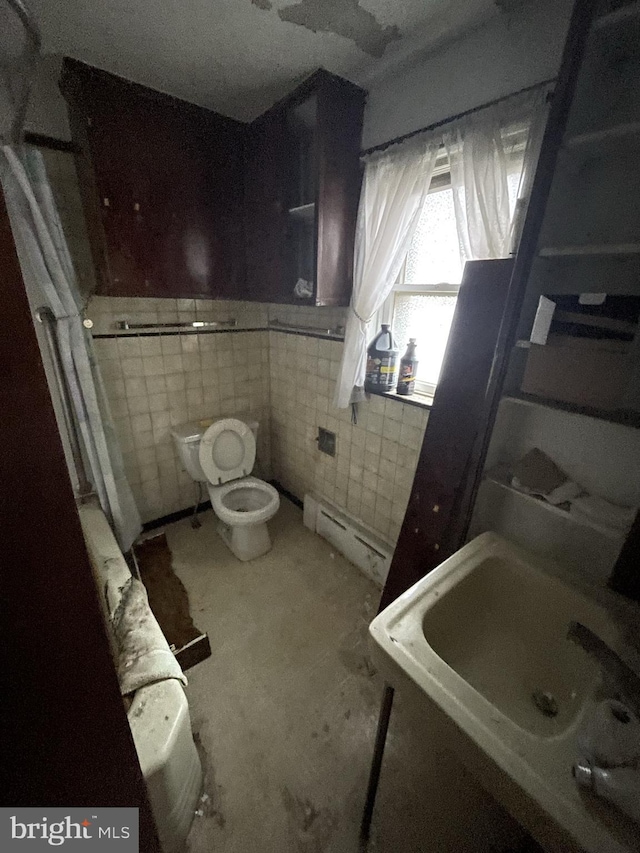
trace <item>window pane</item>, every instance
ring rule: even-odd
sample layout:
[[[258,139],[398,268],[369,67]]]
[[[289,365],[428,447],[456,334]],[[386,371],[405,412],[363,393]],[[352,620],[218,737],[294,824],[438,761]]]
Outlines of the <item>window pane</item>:
[[[462,255],[457,234],[452,190],[451,187],[429,193],[425,202],[407,257],[404,283],[411,284],[460,283],[465,259]],[[507,177],[510,214],[514,213],[520,181],[522,164],[521,159],[512,165]]]
[[[408,284],[460,283],[463,268],[455,221],[452,189],[449,188],[429,193],[425,202],[407,257],[404,282]]]
[[[513,219],[518,196],[518,192],[522,173],[522,162],[519,163],[520,168],[510,171],[507,175],[508,194],[510,210],[510,218]]]
[[[417,338],[417,356],[419,360],[417,379],[435,385],[438,380],[455,308],[457,297],[452,295],[410,294],[399,292],[395,297],[393,332],[402,357],[410,337]]]

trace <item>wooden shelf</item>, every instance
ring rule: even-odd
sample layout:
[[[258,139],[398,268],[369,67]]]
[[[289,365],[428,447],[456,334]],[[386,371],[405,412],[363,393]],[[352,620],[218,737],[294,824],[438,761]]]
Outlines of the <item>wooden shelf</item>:
[[[587,406],[583,406],[541,397],[521,392],[506,394],[502,399],[518,403],[543,407],[614,423],[635,429],[640,428],[640,412],[632,410],[605,410]]]
[[[640,243],[627,243],[615,244],[571,245],[552,247],[547,246],[540,249],[538,253],[540,257],[563,257],[615,255],[629,255],[640,254]]]
[[[292,208],[288,209],[288,215],[297,220],[310,221],[314,220],[316,207],[315,203],[310,203]]]
[[[640,16],[640,2],[631,2],[611,12],[598,17],[594,20],[593,27],[594,30],[601,30],[622,22],[630,18]]]
[[[503,470],[493,470],[484,475],[484,480],[497,486],[522,500],[536,505],[550,514],[561,518],[568,522],[581,527],[586,527],[607,539],[620,542],[621,545],[627,535],[622,532],[618,533],[596,524],[572,515],[569,511],[549,503],[542,498],[527,493],[516,488],[509,483],[508,474]]]
[[[577,149],[595,147],[608,143],[636,137],[640,139],[640,122],[630,122],[599,130],[585,132],[566,137],[563,144],[564,150],[572,152]]]

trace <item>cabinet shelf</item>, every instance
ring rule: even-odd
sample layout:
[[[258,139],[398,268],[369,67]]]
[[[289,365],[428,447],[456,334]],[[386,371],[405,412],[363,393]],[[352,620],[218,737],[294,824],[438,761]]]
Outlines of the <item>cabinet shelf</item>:
[[[608,410],[574,404],[520,392],[514,392],[502,397],[507,401],[553,409],[594,419],[607,421],[631,428],[636,429],[640,428],[640,412],[632,410]]]
[[[608,143],[628,139],[640,138],[640,122],[628,122],[597,130],[579,133],[565,138],[563,147],[566,152],[572,152],[579,149],[596,148],[600,146],[604,146]]]
[[[625,5],[606,14],[600,16],[595,19],[593,25],[593,30],[601,30],[617,24],[634,17],[640,17],[640,2],[633,2]]]
[[[509,481],[506,471],[498,469],[487,472],[484,477],[484,481],[505,490],[523,501],[537,506],[551,515],[561,518],[565,521],[576,526],[588,528],[605,538],[622,544],[626,534],[614,532],[599,525],[574,516],[567,510],[549,503],[543,499],[520,490],[513,486]]]
[[[288,211],[289,216],[297,220],[304,221],[314,221],[316,206],[314,202],[290,208]]]
[[[538,253],[540,257],[550,258],[551,257],[571,257],[591,255],[595,256],[610,255],[629,255],[640,254],[640,243],[624,243],[616,244],[613,243],[609,244],[574,245],[558,246],[547,246],[540,249]]]

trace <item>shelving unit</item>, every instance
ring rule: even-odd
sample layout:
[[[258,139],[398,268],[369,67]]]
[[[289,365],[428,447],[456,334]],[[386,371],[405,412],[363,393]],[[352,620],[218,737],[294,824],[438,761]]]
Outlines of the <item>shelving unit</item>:
[[[624,537],[615,538],[578,521],[569,514],[547,504],[543,501],[530,497],[491,478],[485,478],[480,486],[470,533],[471,538],[488,530],[494,530],[509,540],[539,555],[570,567],[592,583],[601,584],[610,572],[622,545]]]
[[[615,25],[631,18],[640,16],[640,2],[632,2],[599,17],[594,20],[593,27],[594,30],[602,30]]]
[[[579,415],[609,422],[636,429],[640,429],[640,412],[629,410],[620,410],[612,411],[591,407],[574,405],[569,403],[519,392],[508,395],[504,398],[510,400]]]
[[[555,246],[547,246],[540,249],[538,253],[540,257],[572,257],[590,255],[619,255],[640,254],[640,243],[622,243],[620,244],[603,244],[581,245]]]
[[[313,202],[290,208],[288,211],[289,216],[294,219],[303,221],[314,222],[316,206]]]
[[[533,447],[537,447],[554,461],[563,472],[587,492],[621,506],[640,506],[640,430],[600,417],[601,413],[570,410],[563,405],[524,396],[504,395],[500,403],[485,467],[474,510],[470,537],[491,529],[528,549],[570,566],[588,576],[592,582],[605,584],[624,542],[624,535],[571,514],[565,508],[552,505],[540,498],[522,491],[511,484],[511,474],[517,462]]]
[[[572,515],[569,511],[558,506],[553,505],[541,498],[527,493],[511,485],[508,474],[504,469],[485,474],[485,480],[507,491],[523,501],[533,502],[541,509],[563,520],[567,523],[585,527],[597,533],[607,539],[613,540],[620,548],[625,536],[621,533],[615,533],[610,530]]]
[[[565,153],[572,152],[577,149],[582,149],[592,147],[598,147],[613,142],[617,142],[635,138],[640,139],[640,122],[630,122],[611,127],[577,134],[567,137],[564,142],[564,149]]]

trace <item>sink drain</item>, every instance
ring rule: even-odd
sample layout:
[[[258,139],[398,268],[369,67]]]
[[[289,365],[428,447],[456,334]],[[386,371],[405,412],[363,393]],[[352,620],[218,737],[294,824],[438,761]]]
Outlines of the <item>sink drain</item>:
[[[558,704],[554,696],[549,692],[538,689],[532,693],[532,700],[537,709],[545,716],[551,718],[556,717],[559,712]]]

